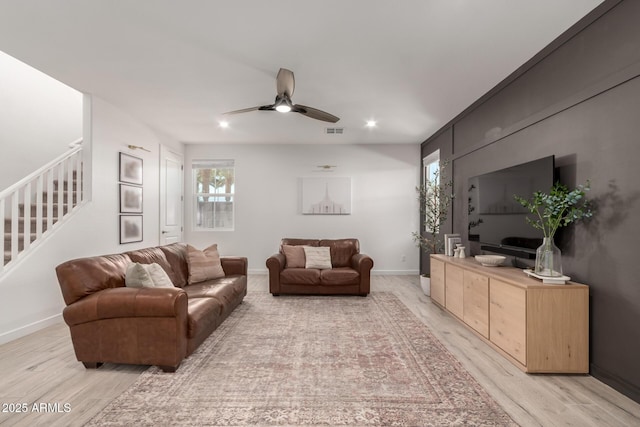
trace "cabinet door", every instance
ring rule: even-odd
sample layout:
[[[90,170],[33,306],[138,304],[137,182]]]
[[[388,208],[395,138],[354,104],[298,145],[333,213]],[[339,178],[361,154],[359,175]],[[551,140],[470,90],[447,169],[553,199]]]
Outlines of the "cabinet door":
[[[589,369],[588,288],[574,289],[559,287],[550,287],[539,289],[529,289],[527,299],[527,310],[528,314],[527,325],[528,353],[527,362],[528,371],[535,372],[549,372],[588,373]]]
[[[445,263],[436,259],[431,257],[430,261],[431,289],[431,299],[439,304],[444,307],[445,305]]]
[[[486,276],[469,271],[464,271],[464,310],[463,319],[465,323],[486,338],[489,338],[489,278]]]
[[[445,295],[446,309],[459,318],[463,320],[463,313],[464,309],[463,305],[464,293],[464,288],[463,281],[464,271],[460,268],[451,264],[446,264],[445,272],[446,278]]]
[[[495,344],[526,367],[527,362],[526,351],[526,290],[491,277],[489,286],[490,306],[489,339]]]

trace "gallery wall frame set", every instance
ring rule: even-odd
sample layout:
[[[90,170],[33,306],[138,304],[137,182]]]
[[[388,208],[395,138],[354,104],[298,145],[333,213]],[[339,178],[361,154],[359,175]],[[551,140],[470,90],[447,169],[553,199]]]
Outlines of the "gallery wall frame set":
[[[125,153],[119,152],[119,182],[126,183],[143,186],[143,159]]]
[[[136,213],[143,214],[143,188],[138,186],[134,186],[126,184],[119,184],[120,213]]]
[[[120,244],[139,242],[143,241],[143,159],[120,152],[119,155],[119,198],[120,206],[119,210],[120,214],[119,219],[119,240]]]
[[[143,241],[143,215],[120,215],[120,244],[139,242]]]

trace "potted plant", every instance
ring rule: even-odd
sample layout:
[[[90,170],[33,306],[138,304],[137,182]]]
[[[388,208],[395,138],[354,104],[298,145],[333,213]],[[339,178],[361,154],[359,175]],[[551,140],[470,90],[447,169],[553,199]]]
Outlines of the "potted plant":
[[[426,179],[424,183],[416,188],[420,209],[421,215],[424,220],[423,224],[424,230],[413,233],[413,238],[416,243],[425,253],[436,254],[443,248],[443,239],[440,234],[440,229],[446,220],[448,215],[453,195],[451,191],[453,184],[451,180],[447,180],[444,172],[448,162],[445,161],[440,164],[439,168],[435,171],[430,179]],[[427,273],[423,273],[420,278],[422,288],[424,293],[428,296],[430,295],[430,275]]]
[[[590,189],[590,184],[588,180],[585,185],[578,185],[576,189],[570,191],[567,187],[558,182],[553,186],[548,194],[541,192],[535,192],[530,200],[514,194],[517,202],[537,217],[536,219],[526,218],[527,222],[535,228],[541,230],[544,236],[543,243],[536,251],[535,273],[542,276],[563,276],[560,250],[554,243],[554,236],[558,228],[565,226],[593,215],[589,202],[584,196]]]

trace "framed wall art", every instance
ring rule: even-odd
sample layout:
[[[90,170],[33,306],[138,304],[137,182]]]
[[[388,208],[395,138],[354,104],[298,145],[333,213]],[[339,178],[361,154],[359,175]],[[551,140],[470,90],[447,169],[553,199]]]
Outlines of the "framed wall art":
[[[120,244],[128,243],[141,242],[143,239],[143,215],[120,215]]]
[[[302,213],[306,215],[351,215],[351,178],[347,177],[337,177],[325,178],[306,177],[302,179]]]
[[[141,185],[143,184],[143,161],[141,158],[135,157],[125,153],[119,152],[119,181],[130,184]]]
[[[120,209],[120,213],[143,213],[143,188],[141,187],[125,184],[119,184]]]

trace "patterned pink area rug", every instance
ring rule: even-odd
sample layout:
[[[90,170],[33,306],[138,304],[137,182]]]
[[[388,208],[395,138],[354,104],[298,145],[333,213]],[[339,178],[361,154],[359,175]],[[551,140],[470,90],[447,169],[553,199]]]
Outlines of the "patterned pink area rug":
[[[175,373],[165,373],[152,366],[126,392],[111,403],[88,424],[95,426],[218,426],[260,425],[264,426],[349,425],[403,426],[452,425],[517,425],[510,418],[420,321],[392,293],[374,293],[367,297],[273,297],[269,294],[252,293]]]

